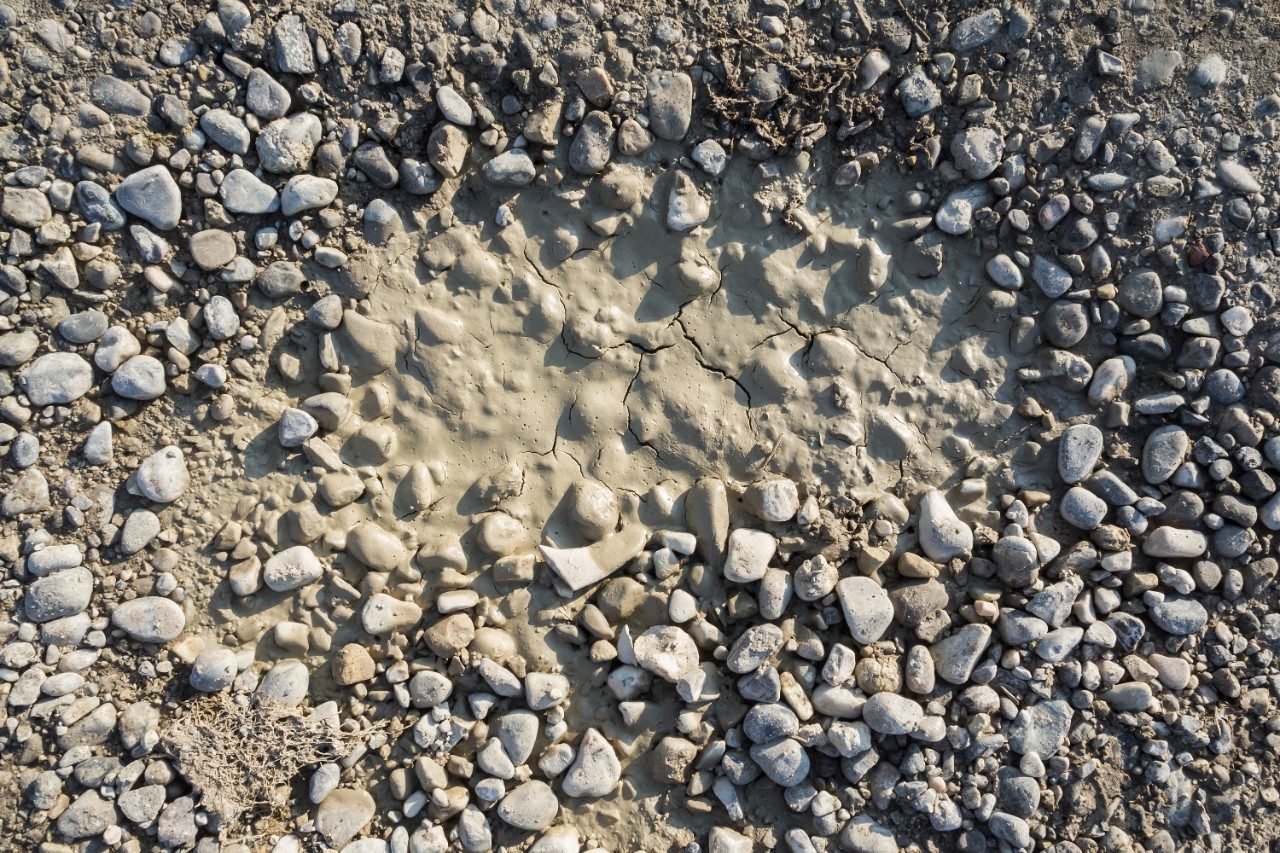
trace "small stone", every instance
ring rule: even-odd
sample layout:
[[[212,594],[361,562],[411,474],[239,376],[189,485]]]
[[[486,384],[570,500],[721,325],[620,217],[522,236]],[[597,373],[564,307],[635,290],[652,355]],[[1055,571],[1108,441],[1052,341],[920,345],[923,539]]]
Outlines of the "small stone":
[[[122,364],[113,374],[111,380],[112,391],[130,400],[147,401],[156,399],[164,395],[166,389],[165,372],[162,363],[157,359],[148,355],[135,355]]]
[[[738,528],[729,535],[726,555],[723,572],[725,579],[737,583],[748,583],[756,581],[763,577],[777,549],[777,541],[770,533],[746,528]]]
[[[220,295],[213,295],[202,309],[202,314],[209,336],[218,341],[229,340],[239,331],[240,323],[239,316],[230,300]]]
[[[974,669],[990,641],[992,631],[990,626],[974,623],[963,626],[950,636],[933,644],[930,651],[936,665],[936,674],[951,684],[963,685],[968,683]]]
[[[999,165],[1004,153],[1004,144],[1002,136],[993,129],[985,127],[970,127],[955,135],[952,140],[950,149],[955,165],[971,179],[980,180],[990,176]]]
[[[293,174],[303,172],[309,168],[315,149],[322,137],[322,129],[319,119],[310,113],[301,113],[272,121],[259,133],[255,146],[262,168],[273,173]]]
[[[129,175],[114,191],[115,202],[124,210],[144,220],[161,231],[177,227],[182,215],[182,203],[180,189],[167,168],[162,165],[155,165]]]
[[[422,619],[422,609],[412,602],[398,600],[384,593],[375,593],[361,610],[361,620],[364,631],[375,636],[385,636],[412,627]]]
[[[330,793],[318,807],[315,819],[315,829],[331,847],[340,849],[359,834],[362,829],[372,820],[376,812],[376,804],[372,795],[366,790],[339,788]]]
[[[312,415],[302,410],[294,408],[286,408],[282,413],[278,424],[279,434],[279,441],[282,447],[292,448],[301,446],[318,431],[319,427],[318,423]]]
[[[988,277],[998,286],[1008,290],[1019,290],[1023,284],[1023,275],[1021,270],[1011,257],[1004,254],[999,254],[989,260],[985,267]]]
[[[1067,428],[1059,440],[1058,451],[1058,468],[1060,476],[1065,483],[1074,484],[1083,481],[1092,471],[1101,455],[1104,439],[1102,432],[1095,426],[1087,424],[1077,424]]]
[[[518,187],[530,185],[536,176],[536,169],[527,152],[521,149],[511,149],[492,158],[483,165],[482,172],[488,181],[497,187]]]
[[[1074,486],[1066,492],[1059,505],[1059,512],[1062,518],[1077,529],[1086,531],[1096,529],[1105,518],[1108,510],[1106,502],[1092,492],[1080,486]]]
[[[1196,83],[1207,88],[1215,88],[1225,82],[1227,71],[1226,63],[1219,54],[1211,53],[1203,57],[1193,73],[1193,78]]]
[[[233,169],[224,179],[219,188],[219,193],[227,210],[233,213],[241,214],[260,215],[274,213],[279,209],[279,198],[276,190],[246,169]]]
[[[604,797],[612,791],[621,779],[621,765],[612,746],[595,728],[588,728],[579,742],[575,759],[563,778],[563,789],[565,794],[571,797]]]
[[[871,696],[863,707],[863,720],[873,731],[888,735],[903,735],[910,734],[918,730],[924,718],[924,712],[920,704],[906,697],[894,693],[882,692]]]
[[[93,385],[93,369],[79,354],[64,352],[55,352],[40,356],[23,371],[20,377],[24,392],[34,406],[61,405],[76,401],[87,394]]]
[[[93,593],[93,575],[88,569],[75,566],[35,580],[27,587],[24,599],[24,613],[33,622],[42,623],[73,616],[82,612],[88,607]]]
[[[854,640],[862,646],[877,642],[888,628],[894,617],[893,605],[886,591],[870,578],[854,576],[842,579],[835,585],[847,625]]]
[[[1236,160],[1223,160],[1218,163],[1217,170],[1217,176],[1222,185],[1228,189],[1239,193],[1250,194],[1261,192],[1262,186],[1258,180],[1247,168]]]
[[[1073,714],[1071,707],[1067,702],[1060,700],[1047,700],[1019,711],[1009,728],[1009,746],[1018,754],[1034,753],[1046,761],[1053,757],[1066,741]]]
[[[131,638],[140,642],[161,644],[170,642],[178,637],[186,627],[186,617],[181,607],[169,599],[157,596],[146,596],[119,603],[111,615],[112,624],[123,631]]]
[[[688,175],[683,172],[677,172],[672,187],[667,210],[667,227],[676,232],[688,231],[706,222],[710,215],[710,202]]]
[[[633,653],[637,665],[673,683],[699,667],[699,655],[697,645],[685,630],[675,626],[655,626],[644,631],[633,641]]]
[[[189,240],[189,249],[196,264],[206,271],[217,270],[229,264],[237,256],[237,249],[234,237],[228,232],[215,229],[207,229],[194,233]]]
[[[278,661],[266,672],[255,691],[255,695],[261,700],[267,700],[288,707],[296,707],[306,699],[309,691],[310,673],[305,663],[296,659],[284,659]]]
[[[350,686],[373,679],[376,674],[376,664],[366,648],[359,643],[348,643],[342,647],[334,657],[330,666],[331,674],[335,682],[341,686]]]
[[[304,211],[326,207],[337,197],[339,188],[337,183],[331,179],[309,175],[295,175],[286,184],[280,196],[282,213],[288,217]]]
[[[648,75],[647,86],[649,126],[654,135],[666,140],[681,141],[687,133],[691,122],[693,99],[693,85],[689,75],[679,71],[655,71]]]
[[[1208,624],[1208,613],[1203,604],[1194,599],[1181,596],[1170,596],[1148,608],[1148,612],[1157,626],[1167,633],[1176,636],[1190,636],[1202,630]]]
[[[279,552],[267,560],[263,568],[263,580],[270,589],[276,592],[286,592],[301,588],[319,579],[323,573],[323,566],[309,546],[298,545]]]
[[[177,500],[187,488],[189,477],[183,452],[178,446],[170,445],[149,456],[134,473],[133,482],[139,494],[157,503],[171,503]]]
[[[927,75],[922,67],[916,67],[900,81],[897,87],[897,94],[909,118],[919,118],[941,105],[941,94],[939,88]]]
[[[243,120],[225,109],[216,108],[208,111],[201,116],[200,127],[214,144],[233,154],[243,154],[248,151],[251,138],[250,133]]]
[[[551,824],[559,810],[559,802],[552,788],[541,780],[531,780],[514,788],[498,803],[497,814],[507,824],[521,830],[530,831],[542,830]]]
[[[221,691],[231,686],[237,674],[236,654],[233,650],[222,648],[202,650],[193,663],[189,679],[191,686],[199,691],[209,693]]]
[[[455,89],[446,85],[437,89],[435,96],[435,101],[442,114],[446,119],[454,124],[465,127],[471,127],[475,121],[475,116],[472,108]]]
[[[921,497],[920,506],[919,539],[922,550],[935,562],[944,563],[955,557],[963,556],[972,552],[974,542],[972,530],[956,516],[943,495],[938,490],[930,490]]]

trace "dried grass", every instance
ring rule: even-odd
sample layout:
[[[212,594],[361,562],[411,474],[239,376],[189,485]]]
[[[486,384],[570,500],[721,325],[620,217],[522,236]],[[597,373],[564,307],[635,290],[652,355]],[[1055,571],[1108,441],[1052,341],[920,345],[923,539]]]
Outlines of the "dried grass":
[[[301,769],[344,756],[359,735],[340,730],[332,721],[304,716],[297,709],[274,703],[252,703],[242,707],[224,693],[199,697],[183,705],[176,720],[163,733],[162,745],[175,762],[177,770],[199,794],[201,806],[218,817],[225,827],[234,824],[249,811],[280,809],[288,804],[288,788]]]

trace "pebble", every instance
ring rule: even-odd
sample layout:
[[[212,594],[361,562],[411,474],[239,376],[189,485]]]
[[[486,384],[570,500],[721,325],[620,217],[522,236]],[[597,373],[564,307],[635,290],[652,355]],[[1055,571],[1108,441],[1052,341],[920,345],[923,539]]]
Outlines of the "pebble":
[[[999,165],[1004,153],[1004,144],[1001,135],[993,129],[985,127],[969,127],[954,136],[950,146],[952,157],[957,167],[970,178],[976,180],[984,179],[992,174]]]
[[[1067,427],[1059,440],[1058,451],[1058,470],[1063,483],[1074,484],[1081,482],[1090,474],[1100,458],[1104,440],[1101,430],[1091,424],[1078,424]]]
[[[331,179],[309,175],[296,175],[287,182],[280,195],[281,212],[287,216],[292,216],[304,211],[323,208],[330,204],[338,196],[338,184]]]
[[[563,777],[562,786],[566,796],[598,798],[606,796],[616,787],[621,778],[621,765],[613,748],[600,732],[593,728],[587,728],[578,744],[574,761]]]
[[[263,567],[262,581],[274,592],[286,592],[302,588],[319,579],[323,573],[323,566],[312,550],[307,545],[298,545],[279,552],[267,560]]]
[[[172,503],[182,496],[190,482],[184,455],[181,449],[173,445],[169,445],[149,456],[134,472],[133,481],[138,493],[149,500],[159,503]]]
[[[156,165],[141,170],[126,177],[114,192],[114,201],[122,209],[161,230],[167,230],[177,227],[182,217],[181,190],[166,166]]]
[[[875,693],[868,699],[862,710],[863,719],[870,729],[878,733],[888,735],[907,735],[918,731],[924,719],[924,712],[920,704],[906,697],[890,692]]]
[[[61,405],[73,402],[85,396],[93,386],[93,369],[79,354],[65,352],[55,352],[40,356],[21,373],[22,388],[34,406]]]
[[[968,555],[972,551],[974,542],[972,530],[956,516],[940,491],[929,490],[920,498],[919,542],[921,547],[929,558],[937,562],[946,562],[952,558]]]
[[[111,615],[112,624],[131,638],[140,642],[161,644],[170,642],[180,636],[186,625],[186,617],[181,607],[173,601],[159,596],[146,596],[122,602],[116,606]]]
[[[748,583],[760,580],[765,574],[769,564],[777,550],[777,540],[767,532],[746,528],[737,528],[729,536],[723,572],[725,579],[737,583]]]
[[[534,831],[545,829],[553,822],[559,809],[559,802],[552,788],[541,780],[530,780],[510,790],[497,806],[497,814],[507,824],[521,830]]]
[[[72,567],[38,579],[28,585],[24,598],[24,612],[29,619],[37,623],[43,623],[76,615],[84,611],[88,606],[92,597],[94,580],[92,573],[84,567]]]
[[[222,647],[203,650],[194,660],[189,677],[190,685],[197,690],[208,693],[218,692],[230,687],[236,676],[238,667],[234,651]]]
[[[879,641],[892,622],[894,614],[893,605],[886,591],[870,578],[860,577],[847,577],[837,582],[836,589],[847,625],[854,640],[863,646]]]
[[[279,195],[275,189],[248,170],[241,168],[230,171],[219,187],[219,193],[224,205],[228,211],[238,214],[261,215],[275,213],[280,207]]]
[[[130,400],[145,401],[157,399],[163,396],[167,388],[164,367],[160,361],[150,355],[135,355],[119,366],[112,375],[111,382],[112,391]]]

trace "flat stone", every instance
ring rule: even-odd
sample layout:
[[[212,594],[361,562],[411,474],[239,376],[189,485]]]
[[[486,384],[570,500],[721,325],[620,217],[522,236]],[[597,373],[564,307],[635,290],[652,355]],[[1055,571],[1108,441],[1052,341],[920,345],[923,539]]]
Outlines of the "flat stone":
[[[33,406],[62,405],[74,402],[87,394],[93,385],[93,369],[80,355],[67,352],[53,352],[40,356],[21,373],[20,380],[24,391]]]
[[[1059,439],[1058,450],[1058,469],[1064,483],[1073,484],[1081,482],[1091,473],[1101,454],[1104,438],[1100,429],[1090,424],[1077,424],[1067,428]]]
[[[895,693],[881,692],[873,695],[867,700],[862,710],[863,720],[873,731],[887,735],[906,735],[917,731],[924,718],[924,711],[918,702]]]
[[[318,807],[315,819],[316,830],[331,847],[340,848],[357,835],[372,819],[376,811],[376,805],[373,796],[365,790],[338,788],[330,793]]]
[[[94,578],[87,568],[73,567],[37,579],[27,586],[24,598],[24,613],[32,622],[43,623],[76,615],[84,611],[92,599]]]
[[[691,120],[693,100],[693,85],[689,75],[679,71],[654,71],[647,76],[647,89],[649,128],[658,138],[673,141],[681,141],[688,132]]]
[[[169,599],[157,596],[146,596],[119,603],[111,615],[112,624],[123,631],[131,638],[140,642],[161,644],[170,642],[180,636],[186,625],[186,617],[181,607]]]
[[[498,816],[507,824],[521,830],[530,831],[542,830],[551,824],[559,810],[559,802],[552,788],[541,780],[530,780],[509,791],[499,803],[497,809]]]
[[[271,186],[246,169],[233,169],[227,174],[219,188],[219,193],[224,205],[229,212],[240,214],[259,215],[273,213],[279,209],[279,199],[277,191]]]
[[[930,490],[923,495],[920,501],[919,539],[922,550],[935,562],[944,563],[955,557],[967,555],[973,550],[973,531],[956,516],[943,495],[938,490]]]
[[[236,676],[238,668],[235,651],[224,648],[213,648],[202,651],[193,662],[189,680],[191,686],[202,692],[217,692],[230,687]]]
[[[309,175],[296,175],[287,182],[281,194],[281,210],[284,215],[291,216],[304,211],[323,208],[330,204],[337,196],[339,187],[337,183],[331,179]]]
[[[160,230],[168,230],[177,226],[182,217],[182,206],[181,191],[168,168],[162,165],[154,165],[127,176],[116,189],[114,193],[115,202],[127,212],[144,220]]]
[[[385,636],[412,627],[422,619],[422,609],[412,602],[398,600],[384,593],[375,593],[361,610],[361,622],[365,631],[375,636]]]
[[[125,398],[140,401],[154,400],[164,395],[167,386],[163,364],[157,359],[148,355],[135,355],[122,364],[112,375],[111,384],[113,392]]]
[[[1045,762],[1055,755],[1066,741],[1073,715],[1072,707],[1063,700],[1047,700],[1019,711],[1008,729],[1010,747],[1018,754],[1036,753]]]
[[[861,645],[877,642],[892,623],[894,615],[893,605],[886,591],[870,578],[856,576],[844,578],[838,582],[836,588],[846,622],[854,640]]]
[[[196,264],[206,271],[210,271],[222,268],[234,260],[237,254],[237,246],[234,238],[229,232],[216,229],[207,229],[194,233],[189,240],[189,249]]]
[[[1148,607],[1148,612],[1153,622],[1165,632],[1175,636],[1187,636],[1198,633],[1208,624],[1208,611],[1198,600],[1182,596],[1168,596],[1162,601]]]
[[[969,682],[974,668],[989,644],[993,629],[986,625],[973,623],[963,626],[951,635],[933,644],[930,651],[935,662],[937,675],[949,683],[956,685],[963,685]]]
[[[638,666],[673,683],[699,667],[700,660],[697,645],[685,630],[676,626],[667,625],[651,627],[633,640],[633,653]]]

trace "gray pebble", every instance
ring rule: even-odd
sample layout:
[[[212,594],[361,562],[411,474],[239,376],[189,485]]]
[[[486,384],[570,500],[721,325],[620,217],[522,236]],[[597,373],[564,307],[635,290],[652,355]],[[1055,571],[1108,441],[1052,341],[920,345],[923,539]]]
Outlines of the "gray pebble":
[[[180,189],[168,169],[162,165],[155,165],[129,175],[115,190],[114,197],[117,204],[126,211],[144,220],[158,229],[167,230],[177,226],[182,216],[182,202]]]
[[[147,355],[135,355],[119,367],[112,375],[111,384],[113,390],[121,396],[131,400],[146,401],[157,399],[165,393],[166,388],[165,371],[162,363],[154,357]]]
[[[21,373],[21,381],[23,389],[32,404],[38,407],[71,403],[86,395],[93,386],[93,369],[82,357],[74,353],[56,352],[42,355]]]

